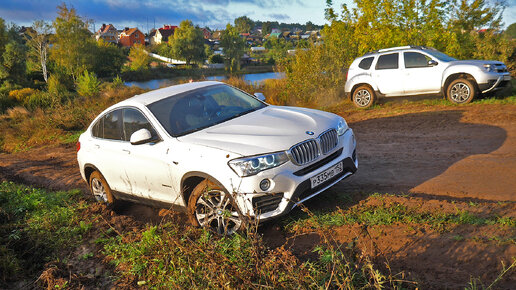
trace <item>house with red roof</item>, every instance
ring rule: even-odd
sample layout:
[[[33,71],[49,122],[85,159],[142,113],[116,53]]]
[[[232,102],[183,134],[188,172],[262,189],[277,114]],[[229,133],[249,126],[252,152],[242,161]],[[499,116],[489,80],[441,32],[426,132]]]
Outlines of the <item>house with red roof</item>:
[[[140,44],[145,45],[145,37],[143,33],[137,28],[129,28],[127,27],[120,33],[119,42],[122,46],[128,47],[132,47],[136,44]]]
[[[111,24],[105,25],[107,24],[102,24],[101,28],[97,31],[95,36],[96,40],[102,39],[107,42],[117,44],[118,42],[118,32],[116,28]]]

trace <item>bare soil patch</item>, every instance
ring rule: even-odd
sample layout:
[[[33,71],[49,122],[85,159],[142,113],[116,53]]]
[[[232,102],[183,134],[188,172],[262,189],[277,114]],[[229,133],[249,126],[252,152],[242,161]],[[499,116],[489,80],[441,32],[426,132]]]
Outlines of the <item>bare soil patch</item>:
[[[372,193],[399,194],[381,199],[368,199],[367,203],[384,202],[395,202],[424,211],[452,212],[463,207],[478,215],[516,216],[516,105],[429,106],[416,103],[384,106],[378,109],[353,112],[345,117],[356,134],[358,142],[359,169],[358,173],[305,204],[312,211],[329,211],[363,205],[365,199]],[[502,260],[509,265],[516,256],[516,245],[509,240],[516,238],[514,227],[460,225],[443,231],[424,225],[399,224],[375,226],[366,228],[359,224],[335,227],[332,234],[336,241],[343,244],[353,243],[379,265],[388,265],[393,273],[403,272],[405,276],[419,281],[425,289],[463,288],[473,278],[479,278],[488,284],[500,273]],[[0,154],[0,180],[9,180],[54,190],[82,189],[87,193],[86,183],[80,177],[74,146],[54,146],[11,154]],[[283,230],[284,220],[265,224],[260,230],[268,247],[275,248],[285,245],[302,260],[314,259],[313,250],[322,237],[309,231],[294,235]],[[129,203],[113,212],[100,207],[93,209],[103,213],[106,221],[99,221],[100,229],[114,228],[121,231],[138,231],[146,222],[159,223],[162,219],[157,209]],[[107,286],[109,282],[98,282],[97,270],[90,260],[89,264],[52,265],[47,268],[49,279],[59,279],[62,273],[76,273],[80,285]],[[510,289],[516,282],[514,275],[510,275],[496,286],[501,289]],[[102,256],[92,242],[82,250],[95,252],[95,262],[102,264]]]

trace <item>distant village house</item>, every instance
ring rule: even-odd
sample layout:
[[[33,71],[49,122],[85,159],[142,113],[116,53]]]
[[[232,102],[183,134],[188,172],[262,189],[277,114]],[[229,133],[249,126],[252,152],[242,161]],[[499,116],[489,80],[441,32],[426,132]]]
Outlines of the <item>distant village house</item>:
[[[137,28],[127,28],[127,27],[120,33],[119,43],[123,46],[127,47],[131,47],[137,44],[145,45],[145,37],[143,33]]]
[[[118,42],[118,32],[115,27],[111,24],[105,25],[107,24],[103,24],[102,26],[97,32],[95,36],[96,40],[102,39],[107,42],[117,44]]]
[[[159,44],[168,42],[170,36],[173,36],[174,34],[175,29],[177,29],[177,26],[168,25],[164,25],[163,27],[156,30],[151,31],[150,35],[149,36],[151,45],[159,45]]]

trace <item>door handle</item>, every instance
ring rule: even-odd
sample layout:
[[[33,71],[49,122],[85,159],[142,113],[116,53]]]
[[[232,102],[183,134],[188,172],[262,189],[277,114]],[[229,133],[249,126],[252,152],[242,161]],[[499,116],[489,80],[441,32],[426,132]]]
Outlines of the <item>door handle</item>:
[[[130,151],[126,149],[123,149],[122,151],[128,154],[130,154]]]
[[[101,148],[100,147],[100,145],[96,144],[94,144],[94,148],[97,149]]]

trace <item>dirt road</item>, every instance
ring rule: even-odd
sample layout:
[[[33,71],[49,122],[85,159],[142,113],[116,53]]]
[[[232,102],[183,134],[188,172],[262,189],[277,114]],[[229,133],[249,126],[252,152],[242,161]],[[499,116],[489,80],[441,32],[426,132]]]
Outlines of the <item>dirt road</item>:
[[[361,111],[346,117],[358,140],[359,170],[356,175],[336,186],[333,191],[344,192],[413,193],[495,201],[516,201],[516,106],[491,105],[487,106],[478,105],[465,107],[421,107],[407,108],[411,113],[397,113],[392,110],[384,109],[372,116],[368,111]],[[51,189],[85,188],[85,183],[81,180],[76,161],[75,145],[70,146],[48,147],[15,154],[0,154],[0,178],[5,178]]]
[[[348,186],[354,190],[397,193],[404,192],[485,200],[508,201],[516,201],[516,108],[510,106],[466,107],[458,107],[443,111],[428,111],[353,122],[351,125],[355,131],[359,142],[359,154],[360,170],[346,183],[341,183],[339,190],[347,190]]]
[[[428,106],[416,104],[383,107],[375,110],[357,111],[344,116],[356,134],[358,142],[359,170],[355,175],[307,203],[308,208],[319,210],[330,210],[337,207],[348,207],[363,203],[365,198],[373,193],[409,193],[408,197],[386,197],[382,203],[397,203],[431,210],[450,211],[468,208],[470,204],[477,204],[474,210],[481,214],[491,214],[516,217],[516,105]],[[511,259],[516,256],[516,243],[501,244],[491,241],[477,243],[478,237],[483,235],[516,237],[514,230],[502,231],[495,227],[458,227],[444,234],[428,228],[416,228],[399,225],[381,227],[364,235],[362,229],[346,226],[335,229],[336,239],[345,244],[358,236],[357,244],[363,246],[363,251],[375,258],[388,259],[393,270],[406,271],[408,275],[420,281],[425,288],[460,288],[465,286],[471,276],[480,277],[485,281],[492,281],[501,270],[500,260],[511,264]],[[51,189],[64,190],[72,188],[86,189],[86,184],[81,180],[76,161],[75,145],[35,149],[27,152],[11,154],[0,154],[0,178]],[[130,204],[118,213],[143,221],[152,221],[159,218],[153,208]],[[273,224],[262,228],[265,241],[272,247],[284,244],[289,235]],[[318,238],[309,234],[288,240],[294,252],[301,254],[311,251]],[[516,278],[511,278],[498,286],[502,288],[510,288],[511,283],[516,283]],[[373,253],[368,245],[373,243],[381,255]],[[461,236],[464,241],[458,243],[456,236]],[[351,201],[344,199],[336,197],[350,197]]]

